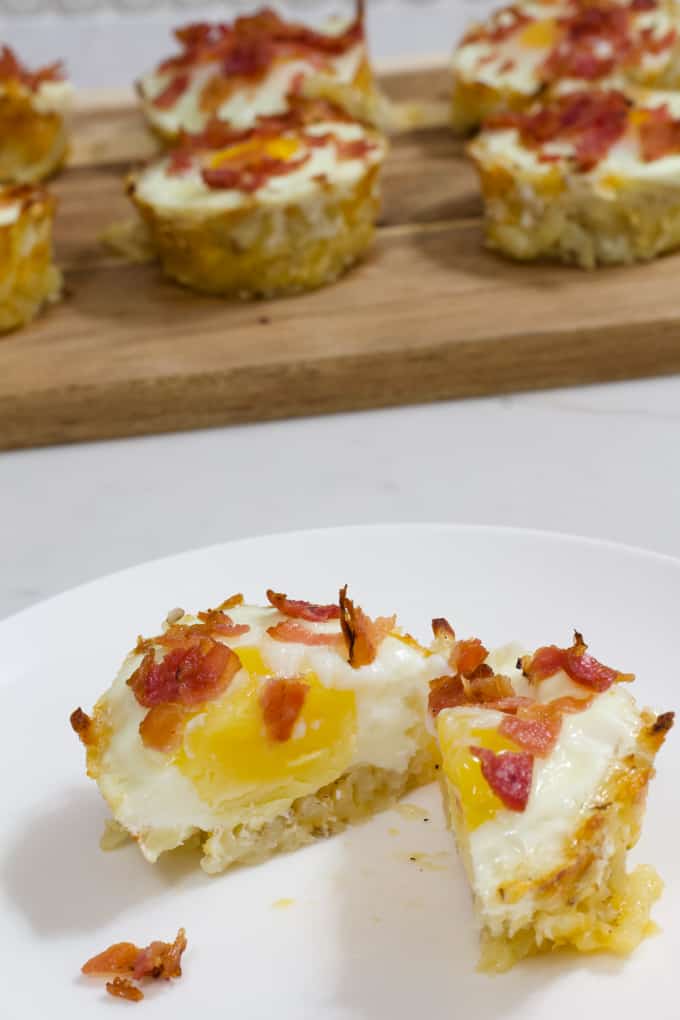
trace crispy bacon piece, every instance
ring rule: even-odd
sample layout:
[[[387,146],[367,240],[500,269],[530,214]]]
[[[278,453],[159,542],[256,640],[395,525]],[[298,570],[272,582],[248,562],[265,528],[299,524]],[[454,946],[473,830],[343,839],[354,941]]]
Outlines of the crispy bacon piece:
[[[532,112],[504,112],[489,118],[485,124],[490,130],[516,128],[524,144],[531,148],[540,150],[547,142],[566,141],[573,143],[576,168],[583,173],[593,169],[623,135],[627,127],[629,112],[629,100],[621,93],[613,90],[603,91],[592,90],[572,92],[561,96]],[[550,159],[549,154],[541,153],[540,158]]]
[[[116,943],[101,953],[88,960],[81,968],[83,974],[94,976],[113,976],[113,980],[106,984],[107,991],[110,995],[132,1001],[140,1001],[144,997],[142,992],[132,981],[141,981],[147,978],[168,980],[179,978],[182,974],[181,959],[187,945],[185,930],[180,928],[173,943],[155,941],[141,949],[131,942]]]
[[[21,62],[10,47],[3,45],[0,49],[0,81],[16,81],[32,91],[37,91],[43,83],[63,80],[64,76],[63,65],[59,62],[48,65],[33,72],[29,71]]]
[[[573,645],[565,650],[553,645],[539,648],[532,657],[525,659],[522,664],[525,674],[532,683],[537,683],[553,675],[561,668],[575,682],[598,693],[605,691],[615,682],[628,682],[634,679],[634,674],[625,674],[604,665],[587,653],[587,645],[579,632],[575,631]]]
[[[287,595],[268,589],[266,593],[267,598],[271,605],[288,617],[316,622],[323,622],[340,618],[340,608],[338,604],[319,605],[300,600],[289,599]]]
[[[512,740],[525,751],[537,756],[545,757],[554,749],[561,729],[562,722],[560,714],[544,713],[534,713],[528,708],[526,716],[514,715],[506,715],[499,726],[499,732]]]
[[[343,633],[347,642],[349,663],[355,668],[370,664],[375,660],[382,642],[394,628],[396,624],[396,616],[386,617],[378,617],[373,620],[347,596],[347,584],[339,591],[340,618]]]
[[[475,25],[466,33],[462,40],[461,45],[485,41],[496,43],[502,42],[509,38],[530,23],[532,19],[516,5],[510,5],[494,13],[486,23]]]
[[[546,60],[542,69],[544,78],[549,81],[566,78],[584,79],[592,81],[610,74],[617,67],[629,61],[634,51],[630,10],[623,5],[603,3],[577,6],[575,12],[559,20],[561,31],[560,38]]]
[[[194,638],[186,645],[172,648],[160,662],[156,662],[153,650],[147,651],[139,667],[128,679],[127,683],[132,689],[139,704],[149,708],[163,704],[197,705],[214,699],[226,690],[233,677],[241,667],[240,659],[229,647],[208,637]]]
[[[666,156],[680,153],[680,120],[674,119],[667,105],[665,104],[657,108],[647,109],[641,112],[641,119],[637,127],[642,157],[645,162],[651,162]]]
[[[133,974],[137,958],[140,951],[137,946],[129,942],[120,942],[112,945],[101,953],[89,959],[81,968],[83,974],[99,976],[114,975],[129,975]]]
[[[187,940],[185,930],[180,928],[173,943],[167,943],[160,941],[154,941],[139,952],[133,968],[133,976],[137,981],[147,977],[169,980],[181,977],[181,959],[187,945]]]
[[[437,618],[432,621],[433,633],[439,650],[443,653],[454,672],[466,676],[471,675],[483,665],[488,652],[479,639],[475,638],[457,640],[455,632],[448,621],[443,618]]]
[[[224,612],[224,611],[241,606],[244,602],[244,597],[242,593],[237,593],[230,596],[221,603],[217,608],[219,610]]]
[[[260,693],[260,701],[265,725],[269,739],[278,742],[285,742],[290,738],[305,701],[309,689],[309,685],[297,679],[274,678],[266,681]]]
[[[146,747],[168,754],[178,750],[181,744],[185,726],[190,716],[190,712],[184,705],[171,703],[156,705],[149,709],[146,715],[140,724],[139,731],[142,741]]]
[[[91,743],[93,719],[83,711],[79,706],[70,714],[70,724],[82,742],[86,747]]]
[[[137,1002],[143,1000],[144,996],[143,992],[127,978],[115,977],[113,980],[106,983],[106,990],[109,995],[130,1001]]]
[[[490,708],[498,708],[502,711],[511,711],[530,700],[516,697],[510,680],[502,675],[496,675],[489,669],[488,674],[466,677],[459,674],[452,676],[442,676],[431,681],[428,702],[429,711],[434,717],[445,708],[458,707],[462,705],[480,705]]]
[[[176,30],[175,35],[182,48],[182,53],[159,64],[158,72],[181,70],[209,62],[219,63],[223,74],[252,80],[263,77],[277,60],[300,58],[323,68],[330,58],[341,55],[364,39],[364,0],[357,0],[355,19],[344,32],[337,34],[317,32],[302,25],[285,21],[270,9],[265,8],[255,14],[236,18],[233,24],[221,23],[213,24],[203,23],[191,24]]]
[[[476,746],[471,746],[470,751],[480,762],[482,773],[491,789],[510,810],[522,812],[526,809],[531,789],[534,759],[530,753],[505,751],[497,754],[492,751]]]
[[[346,643],[342,634],[317,632],[311,630],[302,623],[295,620],[288,619],[280,622],[267,629],[267,634],[275,640],[287,643],[298,643],[310,646],[326,646],[334,649],[341,654],[346,653]]]
[[[162,110],[166,110],[172,108],[180,97],[185,93],[190,83],[190,76],[186,73],[180,73],[175,75],[160,93],[155,96],[152,102],[155,107]]]
[[[434,718],[444,709],[468,704],[462,678],[458,675],[450,676],[446,675],[432,680],[429,685],[428,709]]]
[[[155,639],[156,643],[172,647],[178,644],[186,645],[191,639],[217,636],[229,638],[239,637],[249,632],[250,628],[248,624],[235,624],[229,616],[220,609],[210,609],[197,614],[200,624],[185,625],[176,624],[168,628],[166,632]]]

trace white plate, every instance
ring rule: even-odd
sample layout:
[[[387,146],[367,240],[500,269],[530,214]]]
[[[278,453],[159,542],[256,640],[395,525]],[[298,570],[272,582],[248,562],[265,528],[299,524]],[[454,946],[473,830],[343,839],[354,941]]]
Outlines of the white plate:
[[[208,606],[235,590],[260,600],[267,585],[299,597],[328,601],[346,580],[354,597],[371,612],[398,612],[405,626],[425,638],[432,615],[447,615],[462,634],[478,634],[494,645],[517,637],[527,644],[568,641],[574,625],[583,630],[597,656],[638,674],[637,697],[663,710],[678,706],[677,622],[680,605],[680,563],[668,558],[592,541],[513,530],[418,525],[337,529],[240,541],[149,563],[75,590],[0,623],[0,681],[2,716],[0,827],[0,1013],[12,1020],[92,1020],[132,1008],[107,997],[101,986],[79,977],[80,963],[115,940],[169,938],[183,924],[190,937],[182,980],[151,991],[140,1008],[145,1018],[213,1017],[278,1020],[412,1019],[574,1020],[580,1016],[676,1020],[680,921],[677,803],[680,735],[672,732],[652,788],[645,831],[634,858],[655,863],[666,881],[666,894],[654,913],[664,930],[624,963],[609,957],[555,957],[527,962],[506,976],[491,979],[475,972],[477,948],[466,886],[446,832],[436,787],[408,799],[424,806],[429,822],[394,811],[327,842],[255,867],[207,878],[183,855],[151,867],[131,844],[106,855],[97,848],[105,812],[95,787],[83,774],[83,754],[68,724],[68,713],[79,703],[88,709],[110,679],[138,632],[154,632],[168,608]]]

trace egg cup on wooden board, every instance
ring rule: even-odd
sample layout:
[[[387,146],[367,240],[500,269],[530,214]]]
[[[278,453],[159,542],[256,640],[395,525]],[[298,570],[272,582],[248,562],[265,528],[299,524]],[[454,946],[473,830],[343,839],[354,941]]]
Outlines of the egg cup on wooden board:
[[[313,96],[323,95],[345,105],[353,115],[373,120],[377,102],[377,94],[369,62],[365,39],[363,3],[359,2],[354,20],[348,25],[337,25],[324,31],[315,31],[302,25],[285,21],[269,9],[235,19],[233,23],[191,24],[174,32],[182,52],[164,61],[137,83],[143,111],[153,130],[168,142],[176,141],[183,132],[201,133],[214,118],[238,130],[251,127],[258,117],[284,114],[289,107],[290,101],[310,88]]]
[[[45,303],[57,300],[61,287],[61,274],[52,261],[52,227],[55,204],[53,199],[41,188],[24,185],[0,189],[0,334],[30,322]]]
[[[600,0],[591,4],[578,0],[527,0],[495,11],[486,21],[473,26],[455,50],[452,63],[453,77],[452,122],[455,129],[463,133],[478,127],[487,117],[500,111],[524,109],[547,89],[599,87],[625,88],[629,85],[671,90],[680,87],[680,7],[676,0]]]
[[[7,46],[0,48],[0,183],[30,183],[43,180],[60,167],[66,158],[68,146],[68,130],[66,121],[72,97],[72,87],[65,81],[59,64],[54,64],[34,72],[28,71]]]
[[[431,683],[430,708],[435,720],[442,757],[442,780],[444,799],[473,895],[482,937],[481,970],[504,971],[526,956],[566,947],[585,952],[604,950],[625,956],[655,929],[649,910],[662,891],[662,881],[650,866],[640,865],[628,874],[625,857],[639,838],[648,784],[654,773],[654,758],[673,723],[673,712],[660,715],[638,708],[626,685],[635,678],[606,667],[590,656],[579,633],[570,648],[542,647],[532,656],[519,656],[516,646],[488,655],[482,646],[473,662],[460,663],[460,647],[474,642],[459,642],[442,628],[446,621],[437,621],[439,650],[458,673]]]
[[[662,253],[680,248],[680,93],[641,92],[635,98],[616,91],[568,92],[520,113],[500,114],[490,120],[468,148],[479,174],[485,206],[486,244],[516,259],[529,260],[544,257],[591,268],[599,264],[622,264],[648,260]]]
[[[305,102],[281,118],[261,118],[253,128],[235,133],[216,122],[201,136],[187,136],[183,146],[156,161],[129,180],[129,195],[144,219],[166,275],[200,292],[244,298],[267,297],[309,290],[333,281],[362,256],[372,241],[379,202],[379,172],[387,149],[383,138],[324,101]]]
[[[169,615],[162,635],[138,641],[108,692],[98,700],[91,718],[78,708],[70,720],[87,748],[88,774],[96,780],[119,826],[132,835],[149,861],[195,837],[202,843],[202,868],[213,874],[236,862],[256,862],[279,850],[290,850],[330,834],[395,802],[402,793],[433,778],[437,750],[425,724],[428,682],[446,667],[441,658],[428,652],[397,627],[395,617],[370,619],[343,592],[335,605],[317,606],[268,591],[269,607],[248,606],[236,595],[217,608],[194,616],[179,610]]]

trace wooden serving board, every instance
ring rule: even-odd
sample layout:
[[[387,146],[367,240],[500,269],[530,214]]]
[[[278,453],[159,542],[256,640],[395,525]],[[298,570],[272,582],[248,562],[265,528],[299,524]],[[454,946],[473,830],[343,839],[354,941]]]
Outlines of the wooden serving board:
[[[647,265],[594,272],[542,265],[514,265],[482,249],[481,205],[473,172],[464,159],[463,146],[444,126],[404,132],[394,137],[384,176],[384,206],[376,244],[366,261],[333,286],[295,298],[243,304],[198,296],[164,279],[154,264],[133,264],[106,251],[98,237],[112,223],[132,216],[121,182],[127,170],[154,151],[154,145],[132,103],[81,110],[76,117],[73,164],[53,185],[60,203],[56,232],[58,260],[65,271],[66,298],[28,328],[0,339],[0,448],[8,448],[173,430],[677,372],[680,368],[680,255]],[[445,71],[433,69],[387,74],[384,87],[395,100],[445,98],[448,85]]]

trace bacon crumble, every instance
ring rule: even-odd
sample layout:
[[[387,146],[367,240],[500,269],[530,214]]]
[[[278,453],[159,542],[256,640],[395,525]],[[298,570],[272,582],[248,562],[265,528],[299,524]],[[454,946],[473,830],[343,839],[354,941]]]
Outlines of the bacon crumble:
[[[338,604],[320,605],[301,600],[290,599],[286,594],[278,593],[268,588],[266,595],[271,605],[285,615],[297,619],[301,619],[314,622],[323,622],[340,618],[340,608]]]
[[[111,981],[105,983],[106,990],[109,995],[130,1001],[137,1002],[143,1000],[144,995],[141,989],[135,985],[127,978],[116,977]]]
[[[492,790],[508,809],[521,813],[526,809],[531,789],[534,760],[532,754],[523,751],[519,752],[505,751],[498,753],[476,746],[470,746],[470,753],[479,760],[483,775]]]
[[[77,707],[70,715],[70,724],[80,739],[83,744],[87,747],[91,741],[93,721],[91,717],[83,711],[81,707]]]
[[[309,690],[309,685],[298,679],[274,678],[266,681],[259,695],[265,726],[270,740],[277,742],[284,742],[289,740],[301,712]]]
[[[574,149],[573,157],[577,170],[585,172],[593,169],[623,135],[628,123],[630,101],[620,91],[573,91],[561,96],[533,111],[500,113],[487,119],[484,126],[490,130],[516,128],[525,146],[539,150],[539,160],[548,160],[561,158],[541,151],[547,143],[558,141],[572,142]]]
[[[131,1001],[140,1001],[144,997],[142,992],[132,981],[139,982],[147,978],[169,980],[179,978],[182,974],[181,959],[187,945],[186,931],[180,927],[173,943],[153,941],[146,947],[140,949],[134,943],[124,942],[113,944],[104,951],[89,959],[81,968],[82,974],[103,977],[112,976],[113,980],[106,984],[107,992],[113,996],[127,999]]]
[[[553,645],[540,648],[533,655],[522,660],[522,667],[527,678],[533,683],[537,683],[550,677],[561,669],[575,682],[598,693],[606,691],[613,683],[634,681],[634,674],[625,674],[604,665],[587,653],[587,645],[579,632],[575,630],[573,644],[565,650]]]
[[[375,660],[382,642],[394,628],[396,624],[396,616],[371,618],[347,596],[347,585],[343,586],[339,593],[340,618],[342,630],[348,647],[348,662],[355,668],[370,664]]]
[[[175,31],[175,36],[182,49],[181,53],[162,62],[157,69],[158,73],[185,72],[197,64],[218,63],[222,75],[251,81],[261,79],[278,60],[306,59],[320,70],[330,67],[328,59],[342,55],[364,39],[364,0],[358,0],[354,19],[344,31],[337,34],[318,32],[300,24],[285,21],[271,9],[265,8],[252,15],[237,17],[233,23],[191,23]]]
[[[341,654],[346,654],[346,644],[345,639],[341,633],[332,633],[318,632],[311,630],[298,620],[287,619],[267,628],[267,634],[275,640],[287,643],[299,643],[311,646],[326,646],[335,650]]]

